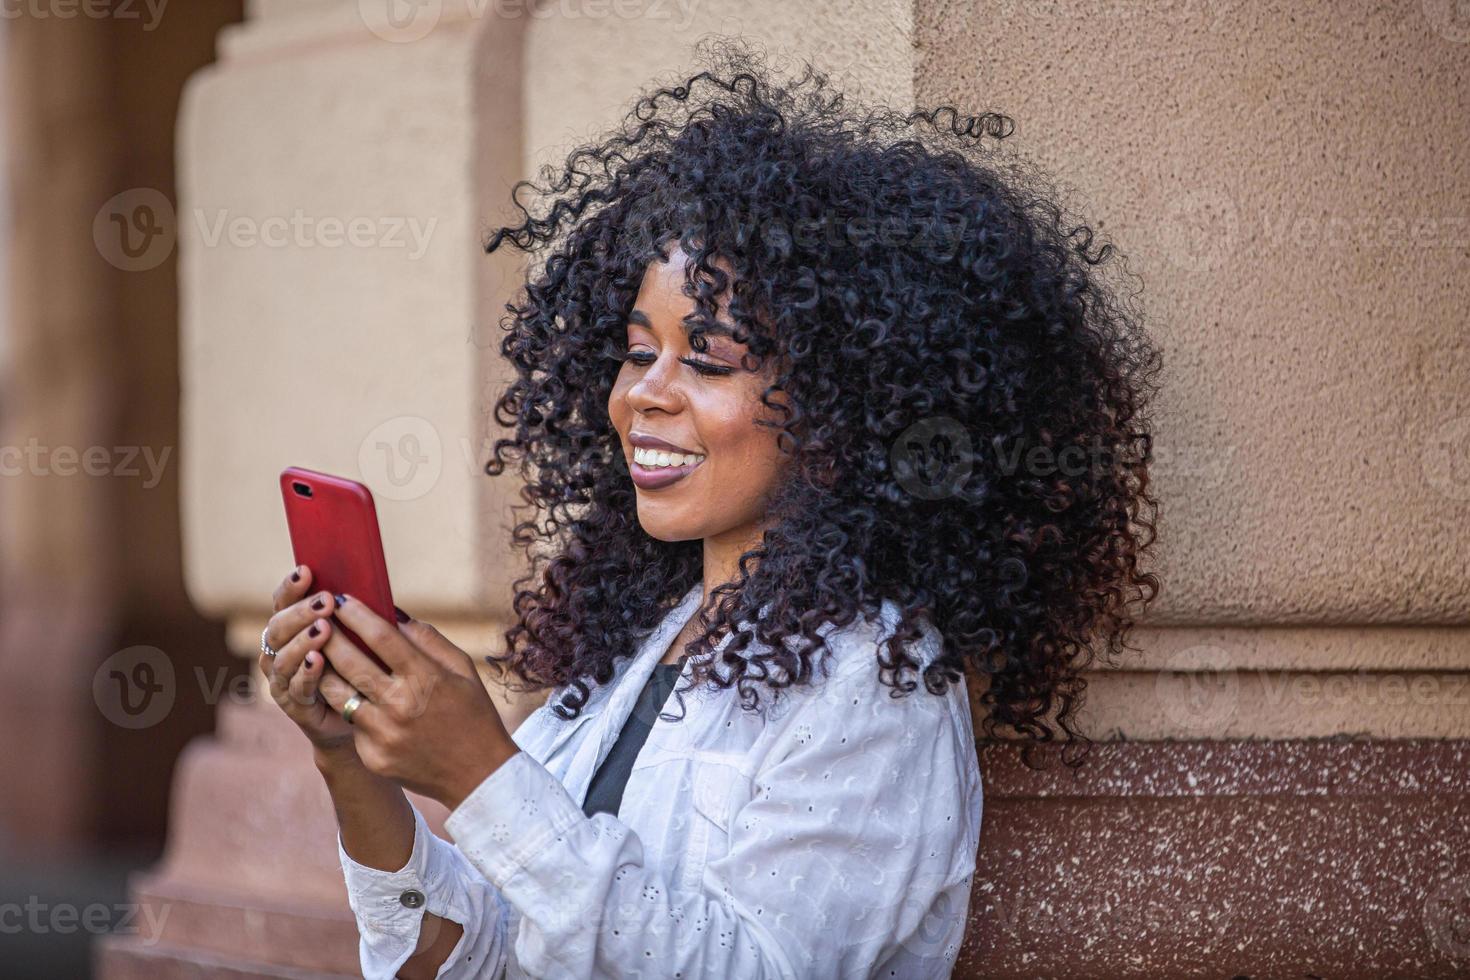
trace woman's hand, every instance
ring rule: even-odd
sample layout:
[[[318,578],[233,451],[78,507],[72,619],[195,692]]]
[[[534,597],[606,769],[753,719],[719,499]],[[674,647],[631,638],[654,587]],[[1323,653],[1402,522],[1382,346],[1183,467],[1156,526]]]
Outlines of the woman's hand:
[[[265,635],[266,641],[278,654],[273,658],[262,652],[257,661],[269,684],[269,691],[274,701],[303,732],[319,753],[336,757],[355,757],[352,727],[319,696],[318,687],[323,675],[331,674],[320,648],[334,632],[330,618],[333,605],[333,595],[324,592],[308,597],[312,579],[311,569],[303,564],[286,576],[273,594],[274,613],[268,622]]]
[[[350,724],[358,755],[368,770],[455,810],[465,797],[519,749],[509,735],[470,658],[432,626],[414,619],[391,625],[350,595],[344,595],[334,615],[363,641],[393,672],[387,673],[353,643],[334,631],[321,648],[335,671],[322,676],[318,690],[337,713],[354,693],[363,698]]]

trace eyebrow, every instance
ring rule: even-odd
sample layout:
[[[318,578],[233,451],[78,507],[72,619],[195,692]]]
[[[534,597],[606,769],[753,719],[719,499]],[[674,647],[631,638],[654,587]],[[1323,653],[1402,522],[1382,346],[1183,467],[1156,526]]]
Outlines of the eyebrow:
[[[705,335],[721,335],[733,338],[734,328],[718,322],[712,322],[706,321],[703,325]],[[651,330],[653,329],[651,321],[647,314],[642,310],[635,308],[628,315],[628,321]],[[686,332],[690,331],[691,325],[686,324]]]

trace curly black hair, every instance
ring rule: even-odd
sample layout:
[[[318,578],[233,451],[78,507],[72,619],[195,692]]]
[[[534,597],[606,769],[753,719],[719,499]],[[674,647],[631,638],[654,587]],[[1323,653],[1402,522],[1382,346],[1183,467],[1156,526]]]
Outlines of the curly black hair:
[[[687,645],[694,685],[737,686],[743,708],[758,708],[757,681],[774,690],[808,682],[825,644],[817,629],[875,616],[890,598],[903,616],[876,656],[892,697],[914,690],[910,649],[925,616],[943,637],[943,651],[922,673],[928,691],[939,695],[968,668],[985,683],[977,695],[986,738],[1024,742],[1023,759],[1043,742],[1067,748],[1089,742],[1074,724],[1093,659],[1130,649],[1131,607],[1155,597],[1159,580],[1140,566],[1154,540],[1158,503],[1149,492],[1149,404],[1160,362],[1132,300],[1100,274],[1114,247],[1066,216],[1045,176],[997,151],[1015,125],[1003,114],[964,115],[951,105],[914,113],[869,106],[856,110],[808,60],[800,80],[779,83],[746,42],[701,40],[706,69],[640,97],[611,136],[570,151],[560,172],[543,167],[544,186],[520,180],[510,196],[525,220],[486,237],[487,254],[509,242],[540,263],[502,320],[501,352],[517,373],[493,411],[513,437],[497,439],[485,473],[498,477],[516,454],[530,515],[511,535],[532,568],[517,583],[504,652],[485,659],[540,689],[566,685],[552,711],[571,719],[640,641],[702,577],[702,542],[656,540],[639,527],[634,489],[606,403],[622,360],[625,324],[647,269],[674,236],[689,257],[685,289],[696,307],[686,322],[696,351],[723,295],[749,361],[779,366],[761,402],[782,416],[777,440],[790,476],[772,497],[762,544],[741,556],[739,579],[718,588],[697,614],[704,634]],[[551,199],[542,217],[533,216],[518,197],[527,186]]]

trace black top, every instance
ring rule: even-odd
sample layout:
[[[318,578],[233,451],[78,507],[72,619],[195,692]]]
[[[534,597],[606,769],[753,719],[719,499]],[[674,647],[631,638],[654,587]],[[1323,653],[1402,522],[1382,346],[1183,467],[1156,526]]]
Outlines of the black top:
[[[606,812],[616,816],[620,807],[623,791],[635,760],[647,738],[654,721],[677,684],[687,655],[681,655],[676,663],[655,665],[616,741],[591,779],[583,806],[584,813],[589,817],[598,812]]]

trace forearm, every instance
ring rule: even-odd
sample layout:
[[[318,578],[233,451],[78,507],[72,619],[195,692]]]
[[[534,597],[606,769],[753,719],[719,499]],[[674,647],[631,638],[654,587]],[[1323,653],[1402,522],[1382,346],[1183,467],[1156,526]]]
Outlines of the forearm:
[[[352,859],[366,866],[389,872],[397,871],[407,864],[412,854],[415,825],[410,803],[401,788],[394,782],[371,773],[353,756],[345,759],[317,751],[315,760],[333,802],[343,848]],[[463,932],[462,925],[425,911],[414,955],[399,969],[398,976],[404,980],[432,980],[454,948]]]
[[[407,863],[412,853],[414,838],[414,820],[409,802],[402,789],[392,781],[369,772],[355,756],[343,757],[316,750],[315,761],[332,799],[343,847],[352,859],[369,867],[387,871],[397,871]]]

